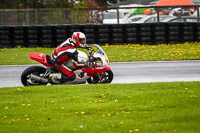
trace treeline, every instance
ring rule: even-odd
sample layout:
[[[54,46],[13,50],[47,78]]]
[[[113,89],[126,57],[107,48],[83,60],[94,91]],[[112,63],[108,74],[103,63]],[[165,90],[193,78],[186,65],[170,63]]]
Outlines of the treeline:
[[[126,1],[124,0],[0,0],[0,7],[1,9],[8,8],[72,8],[74,4],[79,3],[77,2],[82,2],[88,4],[86,3],[91,3],[88,5],[94,4],[92,3],[96,3],[100,6],[102,7],[106,7],[110,4],[107,3],[116,3],[118,1]],[[132,0],[134,1],[136,0]]]
[[[74,3],[74,1],[70,0],[0,0],[0,8],[59,8],[57,7],[63,8],[72,7]]]
[[[145,4],[149,4],[149,2],[155,1],[153,0],[0,0],[0,7],[1,9],[8,8],[72,8],[74,5],[75,4],[81,1],[82,2],[87,4],[90,8],[92,4],[93,5],[97,5],[101,7],[106,7],[110,5],[112,3],[116,3],[121,1],[122,2],[125,4],[127,4],[131,2],[132,4],[136,3]]]

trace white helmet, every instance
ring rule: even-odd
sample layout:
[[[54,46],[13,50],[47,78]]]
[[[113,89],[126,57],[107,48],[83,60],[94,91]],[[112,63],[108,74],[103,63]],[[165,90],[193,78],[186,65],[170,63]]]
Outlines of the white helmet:
[[[86,46],[86,37],[84,33],[80,32],[74,32],[72,36],[72,40],[73,40],[75,44],[83,48],[87,47]]]

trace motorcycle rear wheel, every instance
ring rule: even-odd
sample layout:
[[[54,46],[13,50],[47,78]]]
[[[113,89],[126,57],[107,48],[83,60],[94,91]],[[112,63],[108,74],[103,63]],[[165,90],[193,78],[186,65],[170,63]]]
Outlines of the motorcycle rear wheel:
[[[101,79],[99,79],[98,75],[95,75],[91,77],[88,79],[87,80],[88,83],[91,84],[96,84],[101,83],[99,84],[104,83],[111,83],[113,79],[113,74],[112,70],[107,70],[109,71],[104,71],[102,75]]]
[[[29,75],[32,74],[39,76],[43,76],[45,74],[46,70],[44,67],[38,66],[33,66],[31,67],[30,67],[23,71],[23,72],[21,76],[21,81],[24,86],[28,86],[43,85],[47,85],[45,84],[40,82],[29,78]]]

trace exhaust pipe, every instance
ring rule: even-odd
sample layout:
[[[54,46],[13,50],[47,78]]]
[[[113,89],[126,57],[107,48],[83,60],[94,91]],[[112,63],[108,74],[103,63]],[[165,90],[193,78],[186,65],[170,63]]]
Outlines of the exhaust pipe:
[[[39,77],[39,76],[32,74],[27,77],[37,81],[45,84],[49,82],[48,79]]]

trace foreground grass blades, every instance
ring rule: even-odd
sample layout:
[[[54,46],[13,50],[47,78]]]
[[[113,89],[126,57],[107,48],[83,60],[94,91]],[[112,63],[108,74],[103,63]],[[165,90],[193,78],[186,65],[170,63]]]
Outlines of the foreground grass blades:
[[[168,44],[155,45],[141,45],[137,44],[117,45],[110,45],[106,44],[105,46],[102,46],[109,58],[110,62],[122,62],[143,61],[160,61],[181,60],[195,60],[200,59],[200,43],[196,42],[192,43],[176,44],[166,45]],[[22,48],[18,47],[20,48],[14,48],[10,49],[4,48],[5,49],[0,49],[0,65],[18,65],[29,64],[33,64],[37,63],[37,62],[30,59],[28,54],[32,52],[41,52],[45,54],[50,55],[54,49],[55,48]]]
[[[200,132],[200,120],[199,122],[200,114],[200,99],[200,82],[175,82],[173,83],[154,83],[132,84],[124,84],[88,85],[80,85],[44,86],[30,87],[0,88],[0,132],[4,132],[8,133],[19,132],[25,133],[30,132],[41,133],[39,132],[56,133],[78,132],[81,133],[94,133],[98,132],[103,133],[117,132],[126,133],[132,132],[153,133],[157,133],[161,132],[170,133],[174,132],[181,133],[193,133]]]

